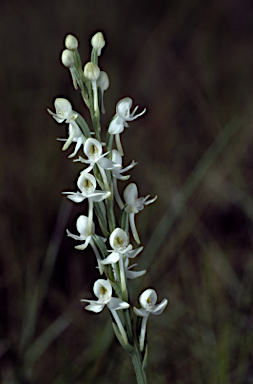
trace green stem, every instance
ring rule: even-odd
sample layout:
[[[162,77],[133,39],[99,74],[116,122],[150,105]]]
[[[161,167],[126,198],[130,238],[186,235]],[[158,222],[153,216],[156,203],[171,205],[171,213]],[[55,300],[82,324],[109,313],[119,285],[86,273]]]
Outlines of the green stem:
[[[133,353],[130,354],[132,359],[132,361],[135,371],[137,382],[139,384],[147,384],[146,374],[145,373],[142,367],[142,365],[140,357],[136,343],[134,343],[134,349]]]
[[[131,357],[135,372],[137,381],[138,384],[147,384],[146,374],[142,366],[142,362],[140,356],[139,350],[137,344],[133,335],[132,325],[130,317],[130,313],[129,310],[125,310],[127,311],[124,311],[126,319],[126,324],[127,332],[129,339],[130,343],[133,345],[133,349],[129,353]]]

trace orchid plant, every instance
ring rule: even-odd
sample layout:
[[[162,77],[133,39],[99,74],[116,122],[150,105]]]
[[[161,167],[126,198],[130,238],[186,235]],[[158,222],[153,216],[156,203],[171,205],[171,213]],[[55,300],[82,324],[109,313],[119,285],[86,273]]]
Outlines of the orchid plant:
[[[82,98],[90,113],[92,128],[91,130],[83,117],[72,109],[72,104],[65,98],[56,98],[54,103],[55,113],[48,109],[49,114],[59,123],[68,123],[68,137],[60,140],[65,142],[61,150],[66,150],[75,142],[74,152],[68,157],[73,159],[82,149],[82,155],[75,159],[85,165],[77,180],[78,192],[63,192],[73,203],[80,203],[88,199],[88,215],[81,214],[77,220],[76,225],[78,235],[73,234],[67,229],[67,235],[79,243],[74,248],[83,251],[90,245],[94,252],[97,261],[99,273],[105,277],[97,280],[94,285],[94,293],[98,300],[88,299],[81,299],[82,302],[89,303],[84,309],[97,313],[101,312],[105,306],[109,309],[113,321],[112,325],[116,336],[123,347],[132,359],[138,384],[147,383],[146,375],[147,357],[147,321],[150,314],[158,315],[163,312],[168,302],[165,298],[160,304],[156,304],[158,294],[152,289],[148,288],[140,296],[141,309],[131,308],[128,285],[128,279],[135,279],[143,275],[146,271],[134,271],[130,270],[137,264],[130,265],[130,260],[134,258],[143,250],[143,246],[133,247],[131,239],[139,245],[141,241],[135,223],[135,215],[147,205],[155,201],[156,197],[149,199],[149,194],[145,197],[139,197],[136,183],[131,183],[126,186],[123,196],[125,203],[121,198],[117,185],[118,180],[127,181],[131,176],[121,174],[132,169],[137,163],[133,160],[130,165],[123,167],[123,158],[124,154],[120,136],[129,122],[136,119],[144,114],[146,109],[136,115],[137,107],[130,112],[133,103],[131,98],[127,97],[120,100],[116,106],[116,113],[109,123],[107,131],[106,144],[101,141],[101,134],[100,113],[105,113],[104,102],[104,93],[109,86],[109,78],[105,71],[101,71],[98,65],[98,59],[105,44],[104,36],[100,31],[91,38],[92,51],[91,60],[82,68],[81,60],[78,50],[78,40],[72,35],[68,35],[65,40],[65,48],[62,53],[61,57],[63,65],[69,68],[75,90],[80,88]],[[94,213],[95,212],[103,236],[95,234]],[[133,326],[134,313],[141,321],[141,326],[139,330]],[[116,149],[113,148],[114,138]]]

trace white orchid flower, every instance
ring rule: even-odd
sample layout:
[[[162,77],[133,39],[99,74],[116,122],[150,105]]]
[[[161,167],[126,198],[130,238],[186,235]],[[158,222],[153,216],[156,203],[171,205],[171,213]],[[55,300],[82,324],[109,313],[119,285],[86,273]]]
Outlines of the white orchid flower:
[[[100,171],[106,190],[109,191],[109,186],[106,174],[104,170],[107,169],[107,170],[111,170],[118,166],[115,164],[110,160],[104,157],[110,152],[107,152],[103,154],[102,148],[102,144],[97,140],[92,138],[88,138],[85,142],[84,147],[84,152],[88,159],[86,160],[80,156],[78,157],[80,158],[73,161],[79,161],[83,163],[90,164],[83,172],[90,172],[93,168],[96,163]]]
[[[83,143],[85,138],[81,130],[75,121],[78,116],[72,109],[71,103],[67,100],[63,98],[57,98],[54,103],[55,107],[56,113],[54,113],[48,109],[48,111],[58,123],[64,122],[69,123],[68,131],[69,135],[68,139],[57,139],[60,141],[67,141],[62,148],[63,151],[67,150],[72,143],[72,142],[76,142],[75,150],[68,158],[74,157],[80,148]]]
[[[122,180],[124,181],[129,179],[131,175],[122,175],[122,173],[127,171],[134,167],[138,163],[133,160],[131,164],[124,168],[122,168],[122,157],[119,152],[115,149],[113,149],[112,152],[112,160],[115,165],[116,163],[116,166],[112,169],[113,181],[113,185],[114,195],[117,202],[121,210],[124,208],[124,204],[122,200],[118,191],[117,182],[117,180]]]
[[[63,151],[67,150],[72,143],[73,142],[77,143],[76,144],[75,148],[73,153],[68,156],[70,158],[74,157],[84,142],[84,136],[81,130],[74,120],[73,121],[69,123],[69,127],[68,131],[69,135],[68,139],[63,139],[59,138],[56,140],[62,141],[66,141],[62,148]]]
[[[132,121],[144,114],[146,112],[146,108],[140,113],[136,115],[135,114],[135,113],[138,108],[138,106],[137,105],[131,114],[130,110],[132,106],[132,99],[128,97],[126,97],[118,102],[116,106],[116,113],[109,125],[108,132],[111,134],[115,135],[115,137],[117,148],[120,154],[123,156],[123,151],[119,135],[124,131],[125,127],[129,127],[127,122]]]
[[[76,226],[77,230],[79,233],[79,235],[76,235],[72,234],[67,228],[67,235],[75,240],[80,241],[84,241],[84,243],[74,247],[79,250],[83,250],[87,248],[88,244],[89,246],[90,244],[94,251],[96,258],[97,258],[98,266],[101,275],[103,272],[103,267],[101,264],[101,257],[97,248],[92,238],[92,235],[95,234],[95,226],[93,222],[92,221],[91,227],[90,234],[88,234],[88,217],[84,215],[82,215],[77,219]],[[105,243],[106,239],[107,238],[100,237]]]
[[[72,106],[70,102],[66,99],[62,98],[56,98],[54,104],[56,112],[57,113],[53,113],[51,110],[47,109],[47,110],[52,117],[59,123],[66,121],[66,123],[70,123],[76,119],[78,115],[72,110]]]
[[[127,292],[126,283],[124,263],[123,255],[126,255],[127,252],[132,250],[132,246],[133,245],[129,244],[129,240],[127,235],[125,231],[120,228],[116,228],[111,234],[109,240],[109,242],[113,250],[114,251],[108,251],[112,253],[107,257],[103,259],[101,263],[106,265],[109,264],[114,264],[119,261],[120,276],[122,291],[126,293]]]
[[[92,223],[93,215],[93,202],[99,202],[109,197],[111,193],[110,191],[104,191],[96,190],[96,180],[94,176],[86,172],[82,172],[77,181],[77,186],[81,192],[63,192],[63,194],[67,194],[67,197],[71,200],[77,203],[81,202],[87,198],[89,203],[88,218],[88,236],[91,232]]]
[[[137,243],[140,243],[140,241],[135,224],[134,217],[134,215],[138,213],[139,211],[144,209],[144,206],[148,205],[154,202],[157,198],[157,196],[156,195],[153,199],[147,200],[148,199],[150,195],[147,195],[145,198],[143,197],[138,198],[138,191],[137,187],[135,183],[131,183],[125,188],[124,193],[124,197],[126,204],[125,210],[129,213],[129,221],[132,233],[134,238]]]
[[[98,299],[97,301],[93,300],[81,299],[82,302],[86,302],[91,303],[85,307],[85,309],[97,313],[101,312],[106,305],[111,312],[114,318],[124,340],[127,344],[127,337],[125,331],[118,315],[116,311],[120,309],[127,309],[129,306],[129,304],[121,299],[112,297],[112,287],[109,281],[104,279],[100,279],[95,282],[93,289],[95,295]]]
[[[140,350],[143,351],[145,338],[147,320],[150,314],[158,315],[162,313],[168,303],[168,299],[163,299],[163,300],[160,304],[156,304],[157,300],[157,295],[154,289],[149,288],[142,293],[139,298],[140,303],[142,308],[138,309],[135,306],[133,309],[134,313],[138,316],[139,316],[143,317],[142,321],[140,337],[139,341],[140,345]]]
[[[124,265],[125,259],[132,258],[136,257],[143,249],[143,247],[140,247],[134,250],[133,251],[132,246],[133,245],[129,244],[129,240],[128,236],[126,232],[120,228],[116,228],[110,235],[109,242],[113,250],[108,251],[112,253],[100,262],[103,264],[111,264],[113,265],[119,261],[120,277],[122,289],[122,292],[127,292],[126,283],[126,270]]]

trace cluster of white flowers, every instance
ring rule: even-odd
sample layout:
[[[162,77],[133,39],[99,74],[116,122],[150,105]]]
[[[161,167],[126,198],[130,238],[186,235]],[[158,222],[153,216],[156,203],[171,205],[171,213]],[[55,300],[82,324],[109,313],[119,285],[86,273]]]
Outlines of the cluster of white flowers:
[[[143,245],[135,248],[130,243],[131,233],[137,245],[141,243],[135,224],[135,215],[147,205],[155,201],[156,197],[149,199],[149,195],[145,197],[139,197],[136,183],[129,183],[123,191],[124,202],[118,191],[117,180],[125,181],[129,179],[130,175],[121,175],[134,167],[138,163],[134,161],[124,168],[122,164],[124,155],[120,137],[128,123],[144,114],[146,109],[136,115],[137,106],[131,113],[132,102],[131,98],[125,97],[117,103],[115,116],[111,119],[107,131],[106,143],[101,142],[100,112],[105,113],[103,95],[109,84],[108,75],[98,67],[98,59],[105,44],[103,33],[97,32],[91,40],[92,49],[91,60],[82,68],[81,61],[78,51],[78,41],[74,36],[68,35],[65,40],[65,48],[62,53],[62,63],[69,68],[75,89],[80,88],[83,99],[90,112],[92,124],[92,131],[81,115],[73,110],[70,102],[63,98],[56,98],[54,104],[56,112],[48,111],[57,122],[68,124],[68,139],[59,139],[65,142],[62,149],[67,150],[71,144],[75,143],[74,152],[68,156],[74,158],[82,148],[82,155],[73,160],[81,162],[86,165],[77,179],[77,191],[63,193],[76,204],[88,199],[88,210],[87,215],[81,214],[77,220],[76,227],[79,235],[72,234],[68,229],[66,235],[81,243],[74,247],[79,250],[85,250],[89,244],[93,249],[97,260],[99,272],[105,275],[106,279],[98,279],[94,285],[94,293],[98,300],[81,300],[90,303],[85,308],[96,313],[100,312],[106,304],[114,319],[114,330],[120,342],[128,351],[133,344],[133,337],[134,333],[126,319],[126,311],[130,310],[127,279],[133,279],[143,275],[146,271],[131,271],[136,264],[129,266],[130,260],[134,258],[143,250]],[[145,345],[146,325],[149,314],[160,314],[168,304],[166,299],[156,306],[157,296],[153,289],[147,289],[140,296],[141,309],[133,308],[134,313],[142,318],[140,333],[136,335],[139,341],[139,351],[143,352]],[[95,234],[95,226],[93,221],[94,211],[104,237]],[[114,137],[117,150],[113,149]],[[111,249],[105,245],[108,241]]]

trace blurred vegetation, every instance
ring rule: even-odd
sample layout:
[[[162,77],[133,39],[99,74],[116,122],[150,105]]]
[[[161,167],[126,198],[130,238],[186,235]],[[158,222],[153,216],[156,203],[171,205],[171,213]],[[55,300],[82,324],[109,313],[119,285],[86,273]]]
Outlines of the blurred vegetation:
[[[64,96],[70,99],[74,107],[89,120],[79,94],[73,90],[68,72],[59,61],[65,35],[69,33],[76,35],[80,43],[79,51],[84,62],[88,61],[90,49],[89,39],[98,29],[104,32],[107,43],[100,61],[102,69],[107,71],[111,84],[105,95],[106,114],[102,121],[104,130],[114,113],[116,102],[124,96],[132,97],[135,104],[148,109],[144,117],[131,124],[122,137],[125,153],[125,165],[133,159],[139,164],[132,172],[131,180],[137,182],[141,196],[158,194],[158,201],[137,216],[137,224],[145,250],[139,257],[138,267],[149,270],[143,278],[133,282],[131,295],[136,306],[140,291],[151,286],[157,290],[159,302],[166,296],[171,304],[162,315],[150,317],[148,327],[149,361],[147,374],[149,383],[240,384],[253,383],[253,315],[252,311],[253,271],[252,235],[253,203],[252,191],[253,151],[252,107],[253,99],[253,3],[247,0],[116,1],[81,0],[48,2],[3,0],[0,5],[1,18],[0,29],[1,48],[0,75],[1,154],[0,165],[0,227],[1,231],[0,258],[0,382],[5,383],[40,384],[133,382],[134,375],[130,360],[114,338],[107,311],[97,315],[83,311],[79,299],[92,297],[91,288],[97,276],[93,254],[74,250],[74,242],[66,236],[65,227],[75,233],[75,220],[85,206],[74,205],[61,196],[61,191],[74,189],[80,166],[68,160],[56,138],[65,136],[66,128],[56,124],[46,112],[46,108],[52,108],[54,97]]]

